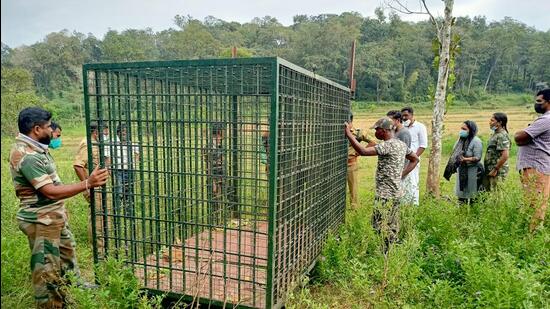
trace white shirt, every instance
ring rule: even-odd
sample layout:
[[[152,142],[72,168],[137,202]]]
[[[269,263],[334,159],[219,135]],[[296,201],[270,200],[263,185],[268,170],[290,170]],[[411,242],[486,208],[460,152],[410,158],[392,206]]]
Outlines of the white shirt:
[[[139,148],[135,144],[131,144],[128,142],[123,142],[119,140],[118,136],[115,138],[114,153],[112,161],[114,168],[127,170],[134,164],[135,158],[129,158],[129,156],[133,154],[135,155],[139,154]],[[131,146],[131,149],[129,151],[128,146]],[[129,159],[131,160],[129,163]]]
[[[413,121],[415,122],[413,123],[407,127],[411,136],[411,144],[410,148],[416,153],[418,149],[418,148],[423,147],[422,148],[426,149],[428,145],[427,142],[427,130],[424,124],[421,123],[417,121]]]

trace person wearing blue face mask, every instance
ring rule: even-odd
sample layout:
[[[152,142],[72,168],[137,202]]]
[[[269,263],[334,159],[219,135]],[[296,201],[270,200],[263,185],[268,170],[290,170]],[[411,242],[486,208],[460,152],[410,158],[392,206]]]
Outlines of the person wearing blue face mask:
[[[49,146],[50,149],[57,149],[61,147],[62,143],[61,136],[62,130],[61,126],[57,123],[52,121],[51,123],[52,133],[52,138],[48,146]]]
[[[499,113],[494,113],[489,122],[492,134],[488,142],[484,161],[484,165],[486,174],[484,178],[484,187],[490,191],[495,189],[499,183],[503,182],[507,175],[509,168],[508,164],[509,152],[511,144],[507,128],[507,115],[504,113],[497,112]]]
[[[478,175],[478,169],[482,169],[481,160],[483,147],[482,142],[476,135],[478,130],[475,122],[468,120],[463,123],[459,132],[459,138],[454,146],[452,154],[445,170],[444,177],[449,181],[451,175],[456,172],[458,175],[455,187],[455,192],[460,203],[469,203],[476,197],[479,190],[480,179]]]

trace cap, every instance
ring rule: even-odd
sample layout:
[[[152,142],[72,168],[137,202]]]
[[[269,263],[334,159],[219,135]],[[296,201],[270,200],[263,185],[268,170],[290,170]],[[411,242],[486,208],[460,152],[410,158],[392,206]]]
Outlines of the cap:
[[[384,118],[380,118],[371,128],[372,129],[380,128],[390,130],[394,129],[394,123],[391,119],[387,117],[382,117]]]

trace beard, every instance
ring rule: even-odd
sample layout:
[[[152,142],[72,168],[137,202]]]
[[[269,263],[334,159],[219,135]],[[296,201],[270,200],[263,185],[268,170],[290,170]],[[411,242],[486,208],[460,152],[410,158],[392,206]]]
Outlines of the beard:
[[[51,140],[51,136],[47,135],[47,136],[42,137],[38,139],[38,143],[39,141],[40,143],[45,145],[49,145]]]

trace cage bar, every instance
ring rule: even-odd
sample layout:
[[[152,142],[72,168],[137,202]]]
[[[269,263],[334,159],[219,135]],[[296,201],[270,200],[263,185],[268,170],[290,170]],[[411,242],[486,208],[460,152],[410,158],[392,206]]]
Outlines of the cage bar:
[[[328,234],[344,221],[347,143],[343,134],[343,124],[349,114],[350,94],[349,89],[279,58],[224,59],[91,64],[83,65],[84,96],[87,129],[93,121],[108,129],[109,134],[94,141],[88,133],[89,146],[99,146],[101,164],[109,168],[112,176],[107,185],[98,190],[101,195],[92,194],[91,215],[101,219],[102,227],[93,226],[94,261],[98,262],[109,256],[122,259],[131,267],[143,286],[153,292],[166,293],[191,301],[235,307],[266,308],[281,307],[288,292],[292,290],[303,274],[311,269]]]

